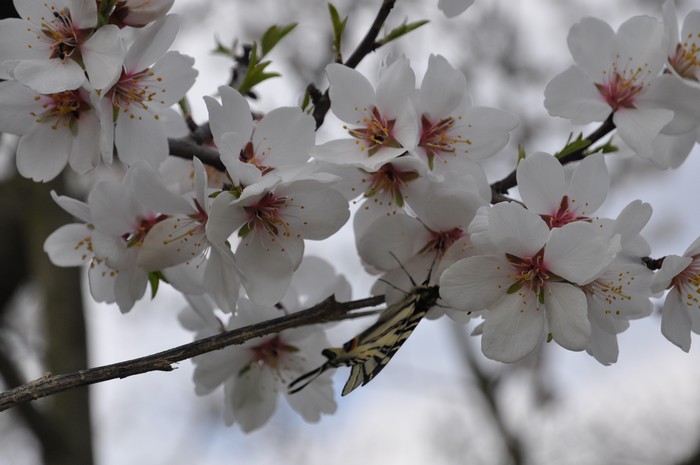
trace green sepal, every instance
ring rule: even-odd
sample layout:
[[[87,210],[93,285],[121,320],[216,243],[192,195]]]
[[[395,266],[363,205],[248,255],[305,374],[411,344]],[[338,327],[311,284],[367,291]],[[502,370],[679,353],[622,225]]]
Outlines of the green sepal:
[[[547,336],[546,342],[549,343],[553,340],[553,336],[551,332],[549,332]]]
[[[559,152],[554,155],[557,159],[563,158],[571,153],[585,149],[591,145],[591,141],[587,139],[583,139],[583,135],[581,132],[575,140],[571,141],[571,133],[569,139],[566,146]]]
[[[342,36],[349,16],[341,19],[337,10],[333,4],[329,3],[328,5],[333,31],[333,38],[332,47],[335,53],[336,61],[338,62],[342,62],[341,46],[342,44]]]
[[[160,281],[168,282],[164,275],[163,275],[161,271],[153,271],[148,273],[148,279],[151,286],[151,298],[155,298],[158,290]]]

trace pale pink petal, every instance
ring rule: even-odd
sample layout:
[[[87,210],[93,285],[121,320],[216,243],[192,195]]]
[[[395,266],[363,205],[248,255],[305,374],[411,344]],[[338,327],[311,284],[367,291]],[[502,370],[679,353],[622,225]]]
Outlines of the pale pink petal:
[[[73,23],[77,29],[90,29],[97,26],[97,2],[90,0],[66,0],[65,4],[68,8],[70,12],[70,16]]]
[[[650,77],[655,76],[660,72],[666,60],[664,39],[665,37],[663,25],[658,19],[647,16],[634,16],[623,23],[618,30],[616,38],[617,62],[620,69],[628,69],[632,70],[641,69],[648,73]]]
[[[203,231],[199,231],[201,224],[186,217],[171,217],[159,222],[150,229],[142,245],[138,258],[137,265],[148,271],[156,271],[183,263],[199,256],[208,245]]]
[[[189,202],[183,197],[174,193],[166,188],[160,176],[153,167],[145,163],[136,163],[131,171],[133,191],[139,202],[149,209],[155,212],[172,215],[179,214],[188,214],[195,213],[195,210]]]
[[[195,81],[199,72],[193,68],[194,62],[194,58],[172,51],[166,53],[163,58],[157,61],[151,69],[154,75],[150,82],[155,92],[157,89],[157,96],[153,99],[152,104],[163,107],[168,107],[175,104],[184,97],[187,91],[191,88]]]
[[[295,107],[283,107],[271,111],[261,120],[256,129],[252,139],[255,151],[256,157],[260,159],[263,166],[272,167],[304,163],[309,159],[309,150],[315,143],[315,123],[312,117]]]
[[[610,26],[602,20],[595,18],[587,17],[571,27],[567,40],[570,51],[575,62],[583,69],[590,79],[597,81],[602,78],[615,59],[616,49],[616,35]]]
[[[235,197],[228,192],[224,191],[217,196],[212,203],[209,213],[209,217],[206,226],[206,232],[207,236],[212,243],[223,245],[231,234],[247,222],[247,215],[241,206],[230,203],[236,201]]]
[[[654,293],[664,292],[671,284],[672,280],[686,268],[694,260],[690,257],[673,255],[669,255],[664,258],[662,266],[654,275],[651,286],[651,291]]]
[[[660,132],[673,118],[673,112],[669,110],[644,107],[645,108],[620,109],[614,113],[613,121],[617,128],[617,132],[620,138],[631,148],[642,157],[647,158],[653,158],[653,154],[651,150],[654,139]]]
[[[293,263],[292,259],[279,242],[273,242],[260,234],[251,233],[241,241],[236,251],[235,258],[247,280],[243,284],[251,300],[261,305],[272,306],[281,300],[287,291],[294,270],[297,264]],[[303,245],[302,239],[297,240]]]
[[[690,87],[679,76],[668,74],[658,77],[638,99],[639,105],[648,104],[652,106],[671,110],[675,113],[673,119],[663,129],[663,134],[674,135],[679,135],[687,133],[697,128],[700,123],[700,87]]]
[[[129,111],[120,111],[116,125],[114,138],[118,156],[121,161],[129,165],[133,164],[142,159],[155,167],[167,158],[169,151],[167,138],[161,124],[155,118],[154,114],[135,105],[130,105]]]
[[[16,81],[5,81],[0,83],[0,131],[15,134],[23,134],[29,132],[32,127],[35,124],[36,116],[29,114],[33,112],[40,112],[42,100],[48,100],[47,96],[42,98],[38,93],[26,86]],[[35,100],[38,96],[40,100]]]
[[[318,182],[309,180],[293,182],[285,186],[279,187],[274,194],[287,197],[287,204],[282,213],[291,230],[301,235],[304,239],[319,240],[324,239],[335,233],[349,218],[348,203],[340,193]]]
[[[132,309],[136,301],[140,299],[145,293],[148,282],[148,277],[146,272],[138,268],[130,270],[118,272],[114,287],[116,303],[119,307],[121,313],[127,313]]]
[[[416,103],[416,109],[419,114],[426,114],[432,118],[438,118],[446,116],[460,105],[465,100],[471,100],[466,93],[466,79],[463,73],[453,68],[445,58],[440,55],[430,54],[427,70],[423,79]]]
[[[415,76],[407,59],[401,58],[392,63],[382,74],[376,88],[376,99],[377,105],[382,115],[389,119],[396,119],[404,110],[409,100],[410,95],[415,91]]]
[[[38,28],[33,26],[30,22],[15,18],[0,19],[0,63],[6,60],[25,59],[48,59],[50,52],[47,45],[37,38]],[[35,3],[33,2],[22,2],[25,3]]]
[[[227,313],[234,313],[239,296],[241,281],[240,271],[235,261],[233,253],[227,245],[211,244],[210,256],[205,266],[203,280],[204,286],[207,292],[217,304],[221,310]]]
[[[120,183],[105,180],[97,184],[90,193],[88,197],[88,203],[94,223],[103,231],[118,236],[133,232],[136,228],[137,217],[142,213],[142,208],[131,192],[130,187]]]
[[[247,372],[237,378],[234,387],[231,377],[225,384],[225,397],[227,401],[226,419],[227,424],[238,423],[242,431],[249,432],[262,427],[272,416],[276,408],[278,395],[272,389],[275,384],[271,370],[252,366]]]
[[[509,141],[509,133],[519,125],[519,119],[511,113],[503,110],[485,107],[472,107],[466,109],[458,118],[456,134],[462,135],[462,139],[470,143],[458,146],[458,152],[462,151],[470,158],[474,160],[481,160],[489,157],[500,151]]]
[[[88,205],[84,202],[65,196],[60,196],[52,189],[51,194],[52,199],[64,210],[75,217],[86,223],[91,223],[91,218]]]
[[[427,235],[427,231],[418,220],[405,214],[386,216],[381,217],[371,224],[363,235],[357,238],[357,251],[361,259],[366,263],[380,270],[388,271],[397,268],[400,263],[405,263],[410,258],[417,253],[421,246],[422,239]]]
[[[245,362],[241,352],[232,348],[226,348],[222,350],[210,352],[204,355],[194,358],[195,368],[193,375],[193,380],[195,384],[195,391],[197,395],[204,395],[208,394],[225,382],[228,377],[237,374],[236,369],[240,370]]]
[[[95,168],[100,162],[99,138],[100,134],[100,128],[97,114],[93,111],[81,112],[80,118],[77,124],[77,133],[74,138],[72,149],[69,159],[69,163],[72,169],[80,174],[84,174]]]
[[[532,257],[543,247],[548,238],[549,230],[545,222],[536,214],[527,210],[517,203],[501,203],[494,206],[490,211],[488,232],[492,243],[497,245],[503,252],[512,254],[518,257]]]
[[[94,259],[89,266],[88,277],[90,292],[93,298],[98,302],[113,303],[116,299],[114,289],[117,273],[118,272],[108,267],[104,260]]]

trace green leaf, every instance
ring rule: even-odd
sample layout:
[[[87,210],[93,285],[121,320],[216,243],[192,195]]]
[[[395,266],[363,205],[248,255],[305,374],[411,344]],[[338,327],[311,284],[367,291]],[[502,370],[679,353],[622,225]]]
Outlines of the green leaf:
[[[405,22],[399,26],[393,29],[381,39],[378,42],[379,46],[384,45],[412,31],[421,27],[429,22],[428,20],[422,20],[409,23]]]
[[[567,141],[567,145],[559,152],[555,154],[555,157],[559,159],[568,155],[574,152],[585,149],[591,145],[591,141],[587,139],[583,139],[582,132],[575,140],[571,142]]]
[[[333,4],[329,3],[328,5],[329,9],[333,31],[333,41],[332,46],[336,56],[336,60],[338,61],[342,60],[341,48],[342,38],[344,31],[348,18],[347,16],[341,20],[340,16],[337,10]]]
[[[235,58],[235,49],[237,45],[237,41],[236,40],[231,48],[224,46],[215,35],[216,48],[211,53],[221,55],[231,58]]]
[[[261,58],[268,54],[275,46],[275,45],[297,26],[297,23],[292,23],[285,26],[272,25],[263,35],[260,43],[261,45]]]
[[[148,274],[148,279],[151,286],[151,298],[155,298],[158,290],[160,281],[167,282],[167,280],[161,271],[153,271]]]

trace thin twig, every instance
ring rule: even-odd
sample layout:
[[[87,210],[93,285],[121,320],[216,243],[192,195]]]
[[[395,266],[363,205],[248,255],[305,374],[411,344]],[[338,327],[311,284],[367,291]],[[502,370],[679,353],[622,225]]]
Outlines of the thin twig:
[[[125,378],[130,376],[153,371],[171,371],[175,369],[173,364],[199,355],[221,349],[234,344],[241,344],[250,339],[305,325],[316,324],[361,317],[377,313],[373,311],[349,313],[353,310],[376,306],[384,302],[384,296],[377,296],[350,302],[338,303],[333,296],[306,310],[219,334],[148,356],[103,366],[65,374],[53,375],[49,374],[0,394],[0,412],[29,401],[34,400],[68,390],[117,378]]]
[[[587,146],[574,151],[559,159],[562,165],[572,162],[580,160],[585,157],[588,149],[596,142],[616,128],[613,122],[613,113],[598,128],[584,139],[591,143]],[[501,180],[496,182],[491,185],[493,194],[506,194],[509,189],[517,185],[517,170],[513,170],[510,174]],[[497,203],[497,199],[494,196],[493,203]]]

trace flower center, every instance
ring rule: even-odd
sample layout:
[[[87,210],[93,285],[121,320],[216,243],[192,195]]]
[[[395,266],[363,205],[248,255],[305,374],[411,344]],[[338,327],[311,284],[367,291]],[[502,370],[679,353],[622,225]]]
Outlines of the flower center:
[[[282,230],[281,234],[286,237],[290,236],[289,225],[282,217],[281,211],[287,204],[287,198],[276,196],[269,192],[254,204],[243,208],[248,217],[247,222],[243,225],[239,231],[239,237],[245,237],[253,231],[265,231],[272,236],[276,236],[280,235],[280,229]]]
[[[162,214],[158,215],[149,215],[146,217],[142,217],[138,222],[134,231],[123,236],[124,239],[127,243],[127,247],[140,246],[142,245],[149,231],[159,222],[165,220],[169,216]]]
[[[426,245],[418,253],[424,253],[434,249],[438,254],[438,256],[443,256],[446,251],[459,239],[465,235],[461,228],[456,227],[447,231],[434,231],[430,230],[430,239]]]
[[[460,135],[453,137],[450,132],[456,120],[452,117],[440,119],[432,123],[424,113],[421,118],[421,135],[418,146],[424,149],[428,160],[429,169],[434,169],[434,157],[447,153],[455,154],[456,150],[455,144],[462,143],[469,145],[472,143],[470,139],[463,140]]]
[[[368,198],[376,195],[380,192],[390,196],[393,199],[397,206],[402,207],[404,203],[404,197],[402,192],[408,185],[408,183],[420,177],[419,172],[412,170],[401,170],[391,163],[386,163],[373,173],[369,173],[369,187],[365,192],[364,196]],[[367,182],[364,178],[362,182]]]
[[[43,111],[39,114],[32,112],[30,114],[35,117],[37,123],[46,123],[51,122],[51,129],[58,129],[60,126],[73,128],[74,124],[79,120],[81,112],[89,111],[91,107],[82,97],[79,90],[76,89],[48,95],[46,101],[42,106]],[[37,96],[35,100],[41,99],[43,97]]]
[[[379,150],[384,147],[400,148],[401,144],[394,138],[393,131],[396,120],[387,120],[381,115],[376,107],[372,107],[371,117],[363,119],[364,127],[349,129],[345,126],[351,136],[358,139],[357,144],[360,144],[360,151],[367,151],[368,155],[372,156]]]
[[[53,18],[49,20],[44,19],[41,24],[41,32],[50,44],[51,58],[59,58],[62,60],[73,55],[78,49],[79,41],[79,32],[73,25],[70,15],[67,11],[62,9],[62,10],[52,12]]]
[[[251,348],[252,356],[250,363],[244,366],[239,372],[239,377],[255,366],[266,366],[274,369],[278,369],[282,358],[287,354],[295,353],[300,350],[296,347],[288,344],[281,339],[278,334],[273,337],[265,340],[258,345]]]
[[[149,68],[147,69],[133,73],[123,70],[119,81],[115,84],[110,92],[112,101],[115,111],[121,110],[125,112],[129,112],[129,107],[133,104],[145,110],[149,109],[150,103],[154,101],[159,91],[164,93],[166,89],[160,88],[158,84],[162,82],[162,77],[158,76]],[[133,119],[136,115],[132,114],[129,116]],[[157,113],[154,118],[159,119]],[[158,103],[164,104],[163,100]]]
[[[640,67],[633,71],[625,70],[621,72],[613,65],[612,73],[605,83],[595,83],[596,87],[608,105],[615,111],[621,108],[635,108],[634,104],[636,97],[644,88],[644,84],[641,80],[644,69]]]
[[[569,223],[577,221],[585,221],[590,222],[591,218],[584,216],[576,216],[576,207],[570,207],[568,197],[566,194],[562,199],[559,209],[551,215],[541,215],[551,230],[552,229],[561,227]]]
[[[669,57],[669,63],[679,75],[686,79],[692,80],[697,82],[700,81],[700,46],[694,42],[689,42],[693,34],[689,34],[688,41],[676,45],[675,55]]]
[[[525,286],[529,293],[533,293],[541,304],[544,300],[544,285],[550,280],[552,276],[543,264],[544,248],[532,257],[521,258],[510,254],[506,254],[506,258],[511,265],[513,270],[511,277],[515,280],[506,293],[511,294],[518,292]]]
[[[252,141],[249,141],[241,151],[239,159],[243,162],[255,165],[262,173],[263,175],[273,170],[274,168],[263,165],[263,160],[256,155],[254,147]]]
[[[680,295],[689,310],[700,309],[700,261],[697,257],[693,257],[693,261],[679,274],[672,280],[672,284],[677,287]]]

